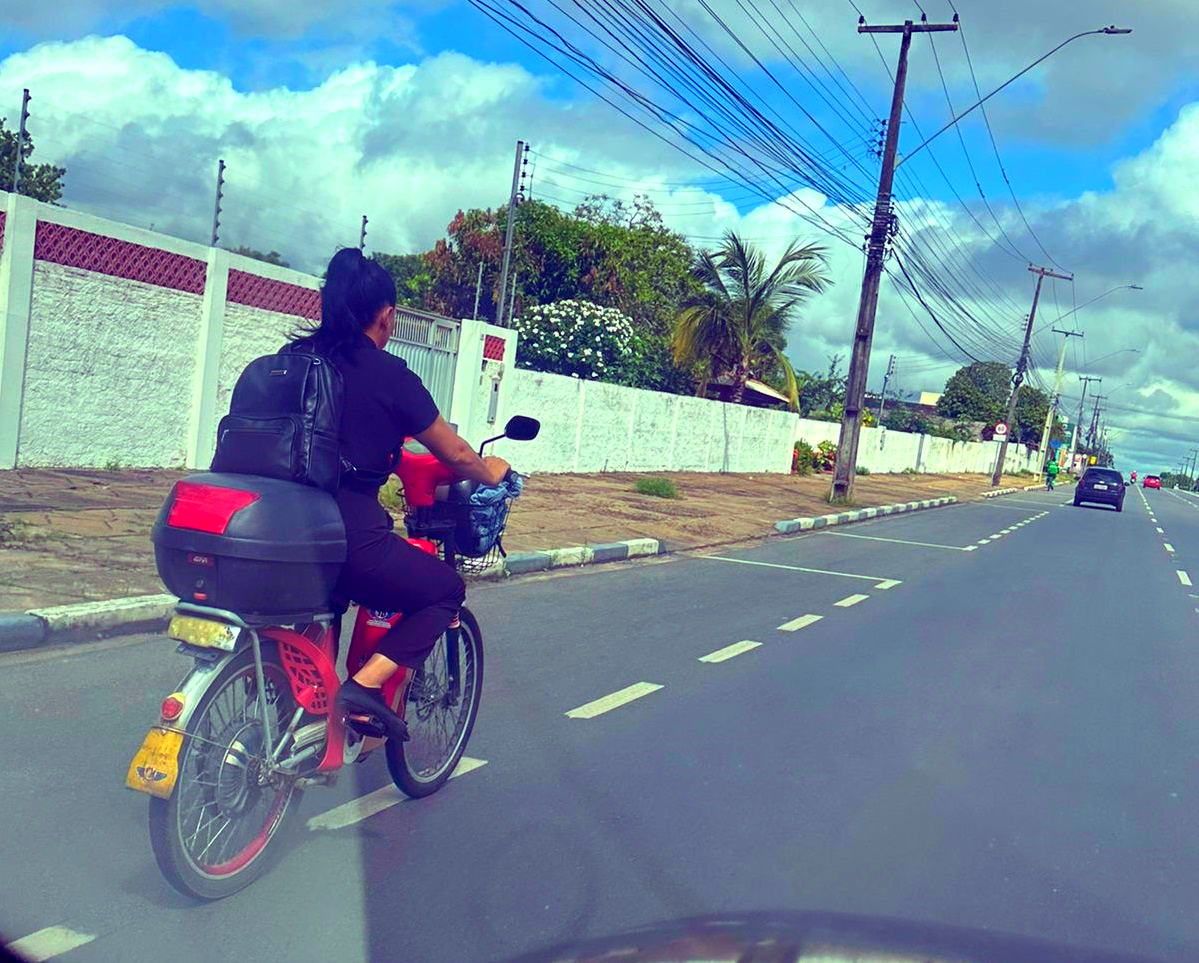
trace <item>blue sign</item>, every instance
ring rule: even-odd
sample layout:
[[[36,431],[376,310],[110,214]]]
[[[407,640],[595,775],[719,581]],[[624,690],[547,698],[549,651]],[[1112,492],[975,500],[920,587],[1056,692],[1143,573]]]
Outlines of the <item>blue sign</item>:
[[[1064,443],[1060,440],[1050,440],[1050,447],[1056,450],[1063,446]]]

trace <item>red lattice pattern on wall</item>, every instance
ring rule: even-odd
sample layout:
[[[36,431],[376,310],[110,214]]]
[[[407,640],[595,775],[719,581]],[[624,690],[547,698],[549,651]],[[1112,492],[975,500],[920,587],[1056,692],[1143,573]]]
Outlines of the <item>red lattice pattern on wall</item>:
[[[6,212],[0,210],[0,253],[4,252],[3,251],[5,236],[5,230]]]
[[[235,269],[230,269],[227,288],[227,301],[281,313],[315,320],[320,318],[320,294],[317,290],[270,279]]]
[[[49,222],[37,222],[34,255],[35,259],[201,295],[205,287],[206,265],[205,261]]]
[[[484,339],[483,354],[484,360],[503,361],[504,357],[506,342],[503,338],[492,335],[485,335]]]

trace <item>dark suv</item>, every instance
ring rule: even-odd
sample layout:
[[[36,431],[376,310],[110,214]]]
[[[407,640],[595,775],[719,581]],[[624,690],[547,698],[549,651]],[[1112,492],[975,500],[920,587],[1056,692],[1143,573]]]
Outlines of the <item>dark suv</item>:
[[[1119,513],[1122,509],[1125,493],[1125,481],[1122,473],[1114,469],[1095,467],[1088,467],[1076,487],[1073,499],[1074,506],[1078,506],[1086,502],[1113,505]]]

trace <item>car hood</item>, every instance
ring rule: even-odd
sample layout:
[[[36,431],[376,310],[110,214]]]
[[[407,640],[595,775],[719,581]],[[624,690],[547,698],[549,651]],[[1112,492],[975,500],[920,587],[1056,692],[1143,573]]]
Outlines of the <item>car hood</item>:
[[[722,914],[651,925],[605,938],[563,944],[510,959],[508,963],[779,963],[1020,963],[1162,963],[1168,958],[1125,954],[1092,947],[1080,947],[982,929],[969,929],[933,923],[848,914],[780,912],[776,913]]]

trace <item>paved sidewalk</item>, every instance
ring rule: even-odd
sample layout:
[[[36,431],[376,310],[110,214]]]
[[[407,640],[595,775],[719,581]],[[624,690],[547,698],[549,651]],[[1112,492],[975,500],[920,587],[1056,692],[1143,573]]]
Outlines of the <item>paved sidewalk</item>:
[[[153,470],[0,470],[0,612],[160,593],[148,533],[169,487],[185,473]],[[510,551],[523,552],[647,537],[660,540],[667,550],[689,549],[768,536],[780,520],[827,514],[830,476],[669,474],[683,496],[675,501],[637,494],[634,487],[641,474],[613,473],[593,475],[534,475],[514,509],[505,543]],[[977,475],[900,475],[859,476],[854,506],[860,508],[953,495],[963,501],[979,498],[989,487],[989,478]],[[1028,478],[1005,477],[1003,487],[1029,484]]]

